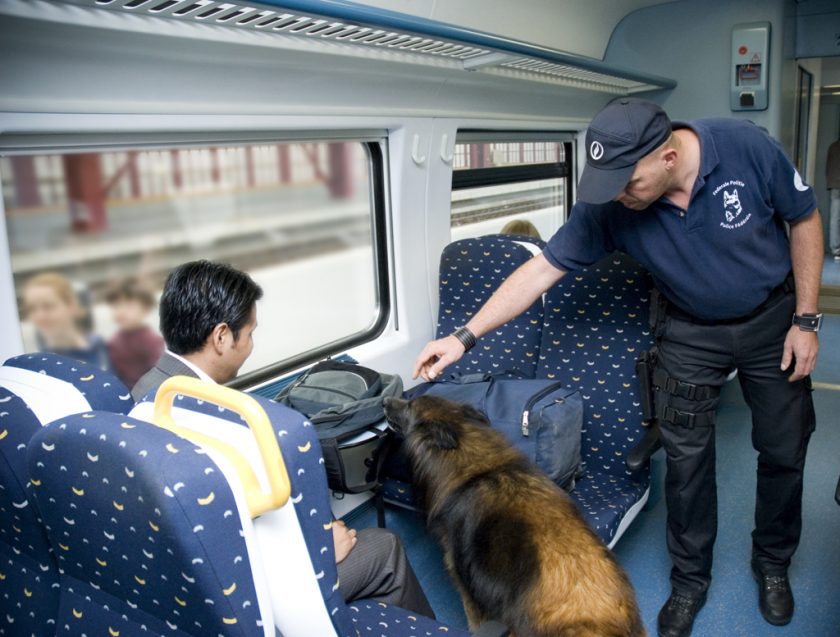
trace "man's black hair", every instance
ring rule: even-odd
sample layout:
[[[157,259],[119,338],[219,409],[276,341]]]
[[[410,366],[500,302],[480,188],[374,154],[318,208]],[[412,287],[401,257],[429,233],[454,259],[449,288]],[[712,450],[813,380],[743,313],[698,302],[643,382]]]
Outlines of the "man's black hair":
[[[183,355],[201,350],[215,326],[225,322],[231,330],[235,341],[249,319],[255,304],[262,296],[263,290],[247,274],[227,264],[201,260],[183,264],[172,270],[166,280],[159,307],[160,329],[169,350],[176,354]]]

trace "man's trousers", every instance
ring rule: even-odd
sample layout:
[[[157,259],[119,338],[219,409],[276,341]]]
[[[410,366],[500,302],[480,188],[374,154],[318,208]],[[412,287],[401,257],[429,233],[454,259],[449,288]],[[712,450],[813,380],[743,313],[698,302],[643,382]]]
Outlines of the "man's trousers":
[[[671,579],[674,590],[693,595],[704,593],[710,584],[714,542],[717,530],[716,460],[714,414],[719,401],[720,390],[731,370],[737,369],[742,392],[752,414],[752,443],[758,452],[757,483],[752,555],[757,567],[766,574],[785,573],[800,538],[803,473],[807,444],[816,424],[809,377],[792,383],[787,380],[796,362],[783,372],[780,368],[784,343],[795,308],[794,292],[786,292],[747,320],[710,325],[692,321],[685,315],[668,313],[657,331],[659,380],[666,376],[672,380],[662,383],[655,396],[662,440],[667,456],[666,494],[667,510],[667,544],[673,564]]]

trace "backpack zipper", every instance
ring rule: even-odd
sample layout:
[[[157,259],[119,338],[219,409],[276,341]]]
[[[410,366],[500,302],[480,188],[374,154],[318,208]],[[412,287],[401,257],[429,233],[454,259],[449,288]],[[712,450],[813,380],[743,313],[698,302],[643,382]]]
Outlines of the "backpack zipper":
[[[530,412],[536,403],[547,395],[563,386],[563,382],[556,382],[544,388],[535,394],[526,402],[521,421],[521,432],[524,437],[530,436],[529,419]]]

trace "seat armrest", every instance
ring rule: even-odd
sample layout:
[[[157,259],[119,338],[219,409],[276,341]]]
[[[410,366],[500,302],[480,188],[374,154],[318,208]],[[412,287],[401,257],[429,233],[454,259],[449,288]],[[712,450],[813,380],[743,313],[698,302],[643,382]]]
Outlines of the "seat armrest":
[[[626,457],[626,466],[632,471],[636,471],[640,469],[649,461],[651,457],[662,445],[660,437],[659,426],[658,421],[654,419],[646,429],[644,435],[637,445],[630,450]]]
[[[472,635],[474,637],[508,637],[510,634],[510,629],[506,626],[498,622],[491,621],[481,624],[479,627]]]

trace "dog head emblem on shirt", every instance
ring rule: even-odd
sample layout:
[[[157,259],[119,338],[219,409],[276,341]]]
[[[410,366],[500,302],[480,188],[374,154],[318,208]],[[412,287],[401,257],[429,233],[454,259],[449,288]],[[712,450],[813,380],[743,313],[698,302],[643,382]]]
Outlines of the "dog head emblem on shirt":
[[[725,189],[723,192],[723,200],[726,219],[730,223],[741,214],[742,208],[737,189],[733,189],[731,193]]]

